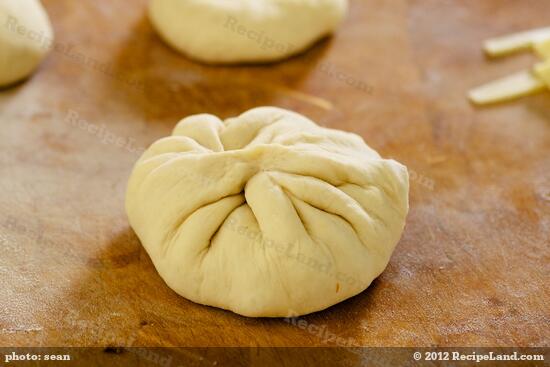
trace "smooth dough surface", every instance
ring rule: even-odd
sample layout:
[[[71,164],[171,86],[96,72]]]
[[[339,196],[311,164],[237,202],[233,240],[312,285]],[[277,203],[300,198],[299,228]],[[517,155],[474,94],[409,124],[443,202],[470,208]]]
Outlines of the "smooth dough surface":
[[[36,68],[51,48],[53,41],[53,31],[48,16],[39,0],[0,0],[0,86],[7,86],[28,77]]]
[[[174,48],[195,59],[210,63],[267,62],[283,59],[300,52],[310,46],[316,41],[334,31],[341,22],[347,10],[347,0],[150,0],[149,15],[154,26],[163,39]]]
[[[126,199],[126,209],[130,222],[163,279],[177,293],[195,302],[227,309],[246,316],[283,317],[301,315],[324,309],[361,292],[384,270],[403,230],[408,209],[408,169],[396,161],[382,158],[357,135],[321,127],[298,113],[272,107],[260,107],[223,121],[212,115],[204,114],[188,117],[179,122],[171,136],[157,140],[142,156],[135,165],[128,184]]]

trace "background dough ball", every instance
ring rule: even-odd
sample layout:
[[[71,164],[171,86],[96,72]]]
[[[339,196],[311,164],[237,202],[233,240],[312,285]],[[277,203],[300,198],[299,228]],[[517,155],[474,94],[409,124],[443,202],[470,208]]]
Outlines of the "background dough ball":
[[[321,127],[299,114],[272,107],[262,107],[223,121],[212,115],[195,115],[182,120],[170,136],[157,141],[143,154],[133,169],[126,194],[126,210],[131,224],[162,278],[179,294],[195,302],[227,309],[246,316],[282,317],[306,314],[324,309],[361,292],[384,270],[403,230],[408,209],[408,176],[406,168],[396,161],[382,158],[357,135]]]
[[[347,10],[347,0],[235,0],[231,1],[209,0],[152,0],[149,9],[150,17],[154,26],[166,42],[176,49],[198,60],[213,63],[261,62],[279,60],[300,52],[322,37],[331,33],[341,22]]]
[[[43,59],[53,44],[53,31],[48,16],[39,0],[0,0],[0,86],[5,86],[16,82],[25,78],[31,74]]]

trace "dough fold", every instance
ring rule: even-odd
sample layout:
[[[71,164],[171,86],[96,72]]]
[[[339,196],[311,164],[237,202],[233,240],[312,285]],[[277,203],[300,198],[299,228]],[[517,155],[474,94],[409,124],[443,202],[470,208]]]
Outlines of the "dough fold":
[[[408,176],[406,168],[398,162],[382,158],[357,135],[321,127],[297,113],[272,107],[260,107],[223,121],[212,115],[196,115],[183,119],[174,130],[172,136],[158,140],[142,156],[134,167],[127,189],[126,208],[131,226],[136,232],[162,278],[179,294],[195,302],[227,309],[246,316],[282,317],[305,314],[324,309],[361,292],[383,271],[402,232],[408,209]]]

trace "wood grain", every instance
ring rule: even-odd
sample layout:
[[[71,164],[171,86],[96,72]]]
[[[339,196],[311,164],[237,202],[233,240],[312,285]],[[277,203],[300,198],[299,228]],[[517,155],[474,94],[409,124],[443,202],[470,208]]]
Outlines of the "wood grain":
[[[123,204],[126,182],[140,149],[168,134],[178,120],[190,114],[207,112],[228,118],[255,106],[272,105],[297,110],[325,126],[356,132],[383,155],[404,162],[412,172],[410,210],[406,230],[385,272],[362,294],[302,320],[361,346],[549,346],[550,130],[550,97],[548,93],[481,110],[469,105],[464,94],[471,87],[531,65],[535,59],[527,54],[496,61],[485,60],[480,49],[484,38],[548,24],[548,0],[516,1],[354,0],[347,21],[333,38],[321,41],[306,53],[274,65],[218,67],[204,66],[186,59],[163,44],[153,31],[145,15],[145,1],[100,0],[94,1],[44,0],[56,32],[58,47],[30,80],[0,93],[0,346],[37,346],[317,346],[338,345],[335,341],[279,319],[252,319],[193,303],[175,294],[163,283],[127,222]]]

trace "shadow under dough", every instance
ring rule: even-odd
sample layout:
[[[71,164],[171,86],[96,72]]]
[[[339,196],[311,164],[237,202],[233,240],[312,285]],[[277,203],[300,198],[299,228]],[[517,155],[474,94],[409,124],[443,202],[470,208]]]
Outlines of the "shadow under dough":
[[[301,104],[308,103],[306,98],[297,100],[295,93],[316,67],[330,46],[331,38],[324,38],[303,53],[282,61],[268,64],[215,66],[198,63],[170,48],[155,32],[145,14],[135,25],[128,39],[120,46],[119,51],[113,58],[113,71],[119,78],[111,78],[109,88],[124,88],[123,98],[144,117],[146,121],[165,123],[172,126],[183,117],[199,113],[210,113],[225,118],[237,115],[251,108],[264,105],[276,105],[287,108],[297,108]]]

